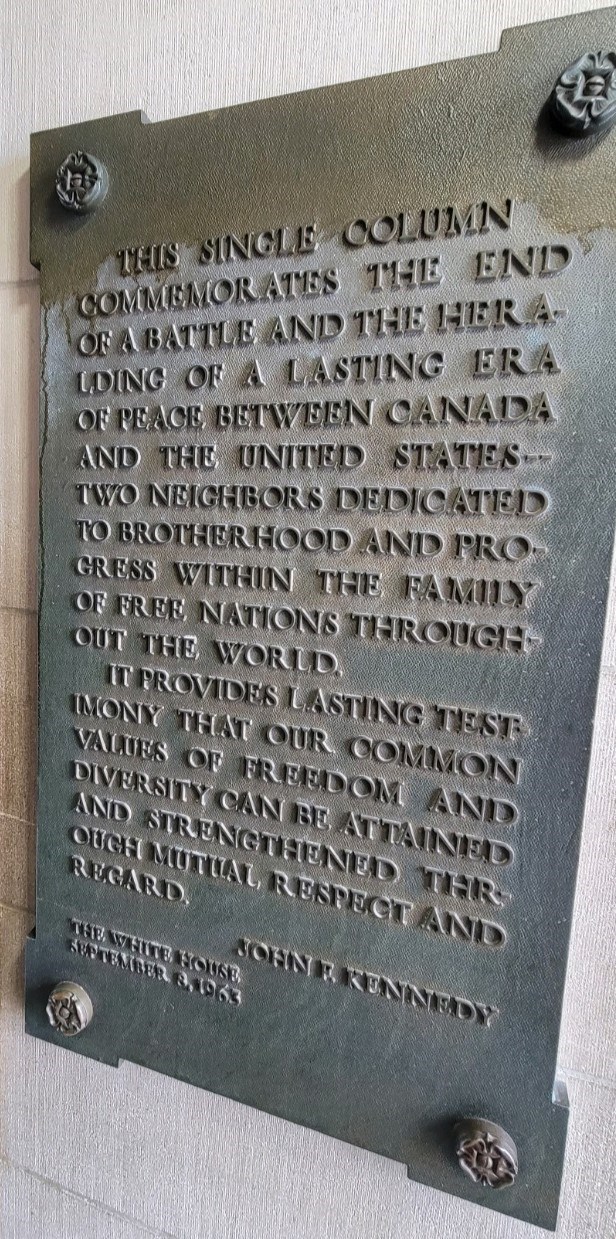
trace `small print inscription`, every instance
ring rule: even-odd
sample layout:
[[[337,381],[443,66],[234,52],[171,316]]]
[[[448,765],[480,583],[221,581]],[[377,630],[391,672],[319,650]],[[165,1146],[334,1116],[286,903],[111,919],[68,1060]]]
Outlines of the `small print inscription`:
[[[68,947],[72,954],[98,962],[142,978],[179,986],[183,990],[201,995],[232,1006],[241,1004],[241,968],[205,957],[190,950],[179,949],[116,929],[72,918],[69,927]]]

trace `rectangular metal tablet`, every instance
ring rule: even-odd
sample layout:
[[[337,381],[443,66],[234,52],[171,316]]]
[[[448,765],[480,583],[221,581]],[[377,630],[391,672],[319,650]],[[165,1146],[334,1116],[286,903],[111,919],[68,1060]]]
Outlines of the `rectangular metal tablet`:
[[[31,1033],[114,1065],[126,1058],[406,1163],[411,1178],[546,1227],[555,1225],[568,1112],[555,1065],[612,538],[616,272],[614,9],[507,32],[498,53],[151,125],[137,112],[34,135],[32,142],[32,260],[41,272],[40,734],[36,929],[27,952],[27,1025]]]

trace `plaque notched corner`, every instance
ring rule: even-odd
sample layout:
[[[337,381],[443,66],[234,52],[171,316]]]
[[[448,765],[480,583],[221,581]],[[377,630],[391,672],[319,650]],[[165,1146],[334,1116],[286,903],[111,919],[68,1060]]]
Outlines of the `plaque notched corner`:
[[[140,150],[140,134],[154,127],[144,109],[136,109],[111,117],[97,118],[30,135],[30,262],[41,274],[41,286],[46,298],[53,299],[68,291],[84,274],[88,264],[94,265],[104,253],[113,252],[113,227],[122,229],[123,221],[117,217],[117,200],[120,196],[124,205],[130,197],[130,185],[125,178],[120,192],[121,171],[129,167],[135,151]],[[89,201],[78,203],[73,192],[59,193],[58,177],[65,169],[86,177],[93,174],[88,161],[93,161],[98,187],[90,188]]]
[[[552,1102],[554,1107],[564,1111],[569,1115],[570,1107],[566,1078],[558,1073],[555,1076],[552,1094]]]

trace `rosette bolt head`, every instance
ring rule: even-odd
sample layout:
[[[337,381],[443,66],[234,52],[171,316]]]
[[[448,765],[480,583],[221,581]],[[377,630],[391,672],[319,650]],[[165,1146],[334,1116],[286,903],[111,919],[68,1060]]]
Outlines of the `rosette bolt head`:
[[[50,1024],[58,1032],[65,1036],[73,1036],[84,1031],[92,1019],[93,1013],[93,1004],[86,990],[79,984],[69,981],[62,981],[56,985],[50,993],[46,1008],[46,1013]]]
[[[488,1120],[477,1118],[471,1118],[460,1121],[455,1127],[454,1132],[456,1156],[461,1170],[478,1186],[498,1189],[514,1185],[518,1170],[518,1158],[515,1143],[504,1129]]]
[[[612,126],[616,120],[616,52],[588,52],[564,69],[554,86],[549,101],[551,117],[555,125],[568,136],[583,137],[603,132]]]
[[[98,207],[105,197],[108,186],[108,178],[106,168],[96,157],[81,150],[77,150],[69,154],[57,170],[55,181],[56,194],[59,201],[66,210],[79,214],[86,214]]]

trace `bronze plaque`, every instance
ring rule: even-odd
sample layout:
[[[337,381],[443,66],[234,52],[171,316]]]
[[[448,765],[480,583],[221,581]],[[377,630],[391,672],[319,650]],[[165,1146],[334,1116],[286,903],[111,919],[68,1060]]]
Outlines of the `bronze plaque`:
[[[411,1178],[547,1227],[555,1226],[567,1118],[566,1095],[555,1079],[556,1052],[609,567],[613,513],[615,253],[614,9],[507,32],[499,53],[152,125],[138,112],[34,135],[32,147],[32,259],[42,273],[41,401],[40,730],[37,918],[27,957],[27,1022],[30,1032],[111,1064],[132,1060],[407,1163]]]

